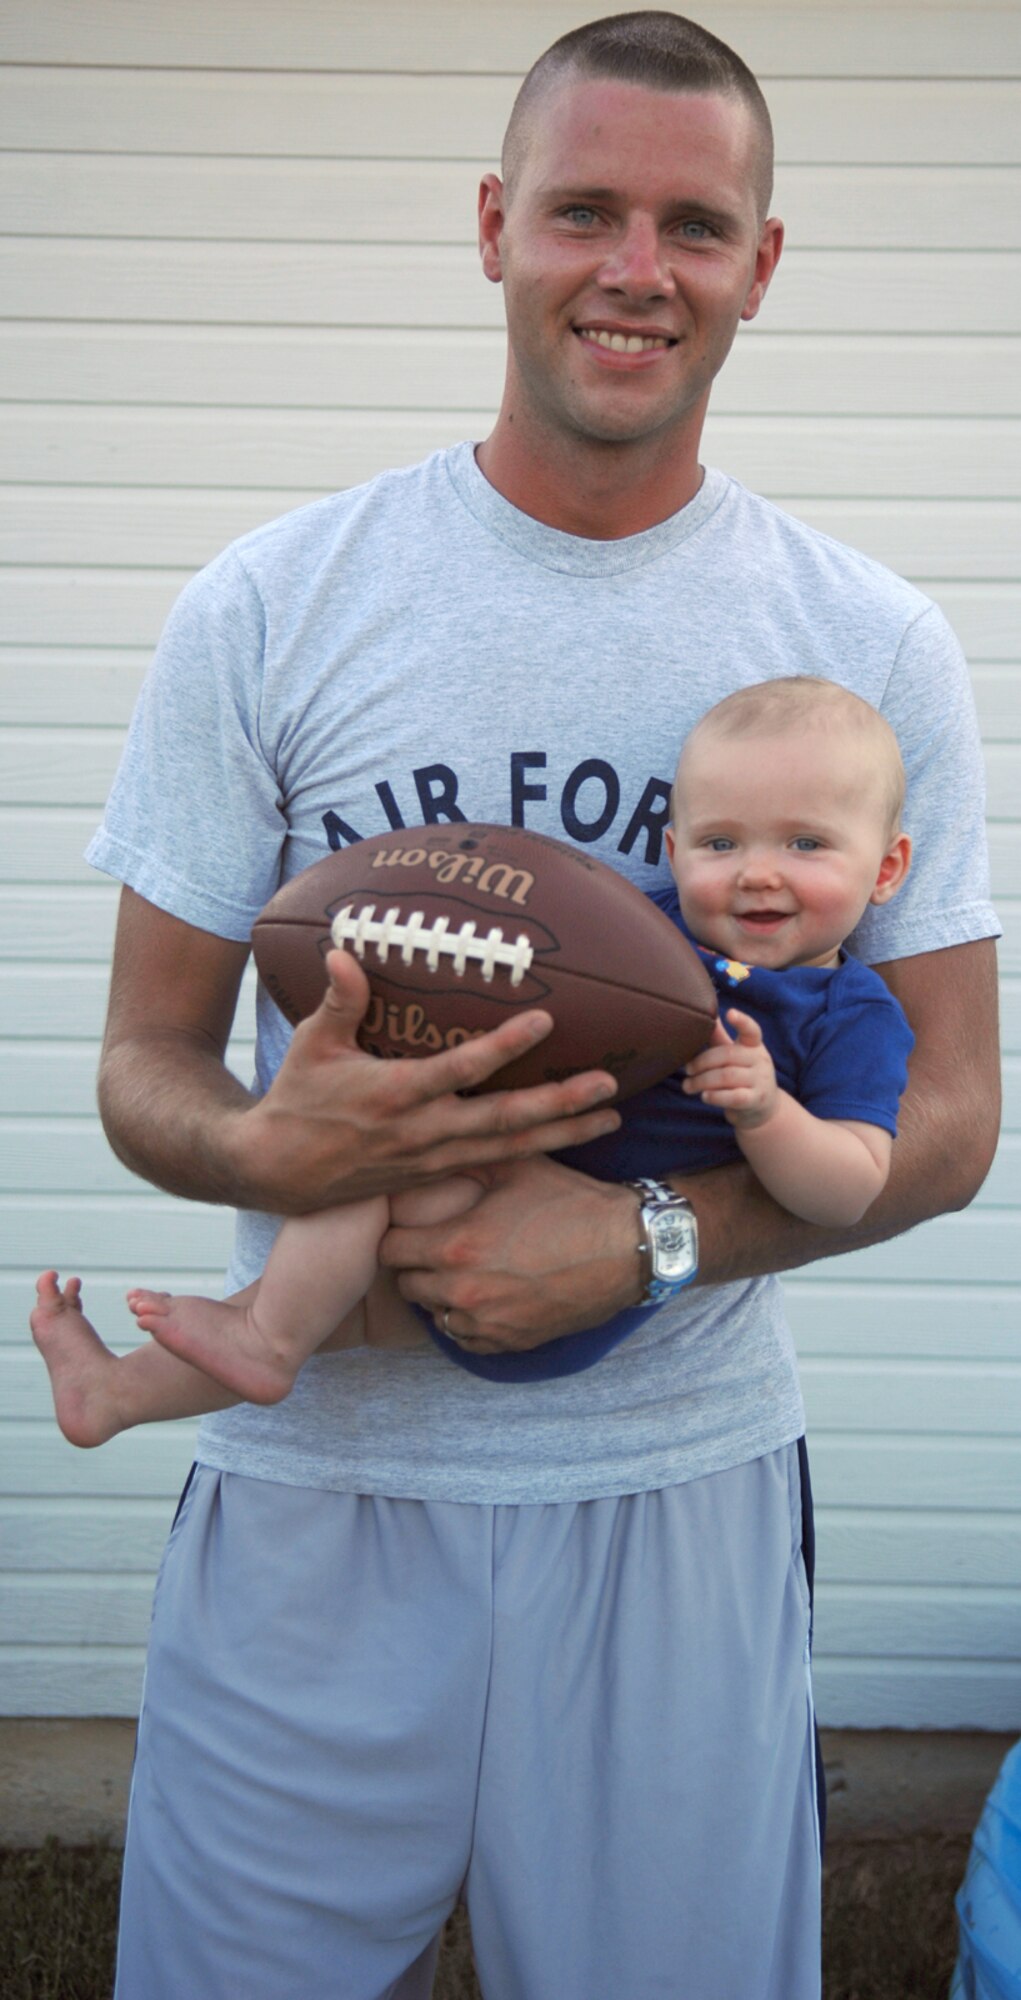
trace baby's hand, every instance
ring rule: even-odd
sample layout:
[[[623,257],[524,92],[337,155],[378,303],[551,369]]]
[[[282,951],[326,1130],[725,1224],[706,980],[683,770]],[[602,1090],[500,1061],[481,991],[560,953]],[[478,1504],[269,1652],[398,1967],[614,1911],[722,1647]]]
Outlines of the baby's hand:
[[[774,1113],[779,1098],[774,1065],[764,1044],[761,1029],[752,1018],[735,1009],[729,1009],[726,1018],[736,1031],[737,1040],[731,1039],[720,1020],[716,1021],[712,1043],[685,1067],[684,1092],[701,1096],[705,1103],[722,1109],[732,1126],[748,1128],[764,1124]]]

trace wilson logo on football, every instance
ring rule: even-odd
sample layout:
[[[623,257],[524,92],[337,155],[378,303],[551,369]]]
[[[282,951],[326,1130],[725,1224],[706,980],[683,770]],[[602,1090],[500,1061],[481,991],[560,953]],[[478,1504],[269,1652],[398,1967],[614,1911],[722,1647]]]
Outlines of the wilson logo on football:
[[[385,965],[392,951],[407,967],[420,962],[431,972],[437,972],[444,959],[456,975],[463,977],[469,965],[479,967],[483,981],[492,982],[498,968],[508,971],[510,986],[519,986],[533,963],[534,951],[529,939],[523,935],[509,941],[498,926],[480,934],[474,921],[467,921],[452,930],[449,919],[442,916],[429,923],[421,910],[402,914],[399,908],[389,908],[377,919],[375,905],[369,905],[355,913],[350,904],[339,911],[330,926],[333,943],[340,948],[350,946],[361,961],[371,946],[378,962]]]

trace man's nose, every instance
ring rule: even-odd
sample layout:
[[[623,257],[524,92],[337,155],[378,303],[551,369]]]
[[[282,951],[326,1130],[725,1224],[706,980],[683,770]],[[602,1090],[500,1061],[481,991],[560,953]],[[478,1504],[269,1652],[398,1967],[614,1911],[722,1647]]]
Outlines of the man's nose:
[[[600,281],[606,288],[622,291],[633,297],[668,296],[674,292],[675,285],[659,232],[651,217],[637,216],[629,219],[601,268]]]

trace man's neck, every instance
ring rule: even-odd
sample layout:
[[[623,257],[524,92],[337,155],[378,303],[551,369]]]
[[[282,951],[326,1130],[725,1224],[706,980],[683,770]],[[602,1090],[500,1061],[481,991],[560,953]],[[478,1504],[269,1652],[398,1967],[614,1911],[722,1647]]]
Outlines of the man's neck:
[[[697,495],[705,475],[697,457],[697,443],[688,450],[679,450],[676,436],[665,439],[660,452],[646,439],[635,445],[607,445],[580,438],[574,449],[561,438],[548,454],[522,435],[513,418],[502,411],[489,438],[476,448],[477,464],[489,483],[513,506],[556,530],[590,540],[617,540],[640,533],[673,516]]]

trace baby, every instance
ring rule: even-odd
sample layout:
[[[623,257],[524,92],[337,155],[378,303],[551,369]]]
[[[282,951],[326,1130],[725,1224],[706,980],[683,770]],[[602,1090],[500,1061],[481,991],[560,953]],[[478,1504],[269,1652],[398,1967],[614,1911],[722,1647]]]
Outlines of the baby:
[[[742,997],[686,1072],[624,1104],[622,1130],[561,1157],[606,1181],[705,1168],[742,1153],[774,1199],[807,1221],[846,1227],[862,1216],[886,1182],[911,1036],[902,1012],[878,975],[841,952],[867,905],[889,902],[908,873],[911,840],[899,827],[905,780],[895,736],[874,708],[832,682],[793,676],[756,685],[726,698],[698,722],[680,753],[666,842],[674,888],[657,899],[700,947],[723,1002]],[[119,1358],[106,1348],[80,1310],[81,1281],[43,1273],[30,1323],[51,1376],[58,1421],[72,1443],[92,1446],[137,1423],[204,1413],[238,1401],[280,1401],[313,1351],[364,1344],[405,1348],[423,1343],[423,1326],[375,1260],[389,1222],[416,1227],[453,1218],[481,1198],[478,1183],[461,1178],[284,1221],[260,1280],[224,1303],[133,1289],[127,1303],[151,1342]],[[526,1354],[470,1355],[443,1339],[451,1359],[492,1379],[536,1378],[588,1367],[645,1317],[634,1310],[591,1332],[567,1336]]]

